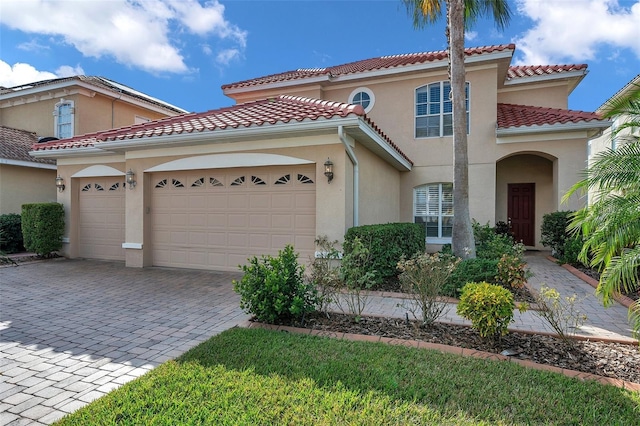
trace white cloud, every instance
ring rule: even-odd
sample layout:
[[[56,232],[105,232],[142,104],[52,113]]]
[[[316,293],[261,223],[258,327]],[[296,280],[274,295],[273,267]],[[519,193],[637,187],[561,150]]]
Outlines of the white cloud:
[[[0,60],[0,86],[11,87],[33,82],[45,80],[84,74],[83,69],[79,66],[73,67],[65,65],[58,68],[55,73],[47,71],[41,71],[29,64],[23,63],[16,63],[12,66],[4,61]]]
[[[73,46],[85,56],[94,57],[112,56],[117,62],[154,72],[188,72],[189,68],[176,43],[185,31],[201,37],[212,36],[233,43],[236,49],[245,49],[247,33],[224,19],[224,6],[214,0],[201,5],[197,0],[110,0],[75,2],[77,1],[9,0],[3,1],[0,22],[8,27],[28,33],[52,35],[63,39],[65,43]]]
[[[473,41],[478,36],[478,32],[476,31],[469,31],[465,32],[465,39],[468,41]]]
[[[622,5],[616,0],[583,0],[561,1],[517,0],[518,12],[534,20],[534,27],[515,40],[518,50],[524,54],[521,63],[534,64],[553,64],[567,59],[578,62],[596,59],[599,48],[605,46],[611,49],[629,49],[640,58],[640,0],[626,1]]]
[[[216,56],[216,62],[223,65],[227,65],[234,59],[240,57],[241,53],[239,50],[235,49],[227,49],[219,52]]]

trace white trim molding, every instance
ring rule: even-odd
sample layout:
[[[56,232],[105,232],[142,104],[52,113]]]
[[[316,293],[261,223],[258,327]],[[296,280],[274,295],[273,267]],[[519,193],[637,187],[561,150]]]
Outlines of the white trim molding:
[[[262,166],[285,165],[314,164],[314,162],[309,160],[275,154],[255,153],[231,153],[229,154],[217,154],[197,156],[179,159],[160,164],[143,171],[152,172],[205,169],[212,169],[242,167],[253,167]]]

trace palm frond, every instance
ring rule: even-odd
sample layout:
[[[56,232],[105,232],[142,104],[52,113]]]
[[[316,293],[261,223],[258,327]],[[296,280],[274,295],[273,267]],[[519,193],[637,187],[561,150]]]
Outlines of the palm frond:
[[[625,249],[620,256],[613,257],[607,267],[603,272],[596,292],[603,297],[603,301],[606,307],[613,302],[613,295],[617,293],[628,293],[636,291],[639,287],[640,283],[638,274],[640,266],[640,245],[633,248]]]

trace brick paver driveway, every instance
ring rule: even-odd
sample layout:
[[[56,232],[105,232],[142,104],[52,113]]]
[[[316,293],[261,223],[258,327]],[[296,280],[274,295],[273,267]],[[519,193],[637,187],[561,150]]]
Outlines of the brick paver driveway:
[[[64,259],[0,268],[0,425],[15,424],[48,424],[144,373],[214,335],[227,329],[248,318],[239,308],[239,297],[233,292],[231,280],[241,276],[236,273],[150,268],[141,269],[125,268],[122,263]]]

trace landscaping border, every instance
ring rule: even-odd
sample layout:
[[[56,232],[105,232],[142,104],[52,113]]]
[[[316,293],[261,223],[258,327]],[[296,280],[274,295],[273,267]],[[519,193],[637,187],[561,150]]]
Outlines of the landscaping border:
[[[444,353],[449,353],[462,356],[491,360],[513,362],[527,368],[557,373],[584,381],[593,380],[605,385],[609,385],[632,391],[640,392],[640,384],[612,378],[552,366],[509,357],[494,353],[434,343],[369,335],[365,335],[321,330],[316,330],[248,321],[244,321],[237,327],[250,328],[258,328],[307,335],[355,341],[374,342],[379,342],[387,344],[423,349],[435,350]]]

